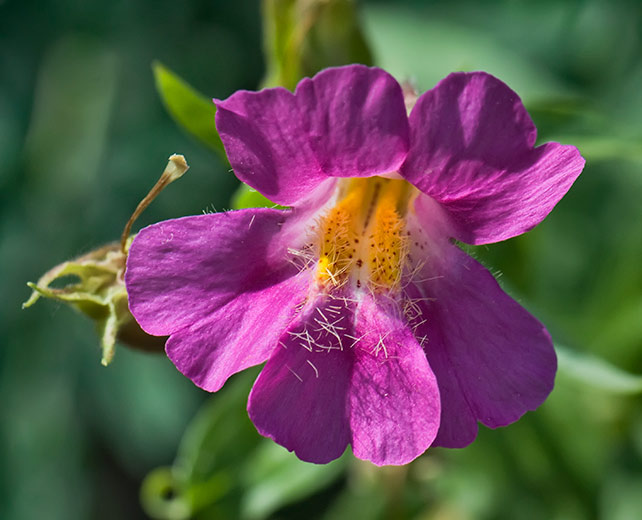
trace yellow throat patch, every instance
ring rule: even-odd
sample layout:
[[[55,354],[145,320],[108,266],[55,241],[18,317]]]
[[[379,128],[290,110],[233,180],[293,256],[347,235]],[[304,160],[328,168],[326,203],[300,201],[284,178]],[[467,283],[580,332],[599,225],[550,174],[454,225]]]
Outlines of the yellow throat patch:
[[[408,251],[405,218],[410,200],[417,190],[405,180],[378,177],[346,179],[342,185],[338,202],[321,218],[319,229],[317,279],[320,284],[327,287],[339,287],[349,283],[358,288],[366,287],[374,291],[394,291],[400,287],[402,270]]]

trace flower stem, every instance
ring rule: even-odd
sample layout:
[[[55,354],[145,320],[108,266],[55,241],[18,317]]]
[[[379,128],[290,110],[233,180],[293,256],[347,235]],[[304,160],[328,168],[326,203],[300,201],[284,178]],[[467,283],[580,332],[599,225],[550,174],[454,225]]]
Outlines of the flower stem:
[[[141,201],[138,205],[125,226],[122,233],[120,243],[122,252],[127,254],[127,241],[133,224],[142,213],[167,185],[181,177],[189,168],[183,155],[174,154],[169,157],[167,166],[156,183],[148,193]]]

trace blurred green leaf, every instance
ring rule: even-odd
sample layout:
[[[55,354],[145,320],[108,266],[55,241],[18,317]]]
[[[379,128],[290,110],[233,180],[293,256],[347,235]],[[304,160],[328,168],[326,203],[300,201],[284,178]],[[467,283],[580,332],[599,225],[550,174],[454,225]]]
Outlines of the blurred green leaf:
[[[267,71],[263,85],[267,87],[280,86],[293,89],[302,77],[311,76],[324,68],[355,63],[372,65],[372,55],[361,29],[355,0],[263,0],[264,22],[264,43]]]
[[[170,474],[166,476],[162,486],[150,483],[142,488],[142,501],[147,513],[159,519],[177,520],[191,518],[200,511],[208,509],[228,493],[239,482],[239,476],[246,459],[260,439],[248,418],[245,405],[251,382],[256,375],[255,371],[249,370],[234,378],[219,392],[206,402],[188,427],[181,441],[176,459]],[[224,507],[216,513],[225,517],[230,514],[230,510]],[[234,511],[238,509],[238,503],[230,505]],[[154,479],[153,472],[147,479]]]
[[[565,97],[573,93],[563,82],[528,57],[520,54],[500,41],[495,34],[490,34],[475,26],[460,25],[455,21],[436,16],[428,9],[408,9],[394,5],[370,4],[364,8],[366,34],[371,42],[377,64],[401,80],[413,79],[421,91],[431,88],[440,80],[452,72],[463,70],[484,70],[502,79],[526,101],[551,97]]]
[[[171,469],[161,468],[149,474],[141,490],[141,500],[148,514],[158,519],[179,520],[190,518],[247,518],[253,520],[265,518],[278,509],[312,495],[325,488],[342,474],[346,461],[345,456],[324,466],[302,462],[293,454],[269,440],[259,436],[249,419],[245,408],[248,392],[258,370],[250,370],[236,376],[219,392],[205,403],[187,429],[181,442],[176,460]]]
[[[340,458],[327,464],[320,465],[303,462],[297,458],[295,454],[288,451],[271,441],[264,441],[254,453],[251,462],[247,467],[244,485],[246,491],[242,500],[242,517],[254,520],[267,518],[270,514],[284,506],[310,495],[324,488],[339,477],[345,467],[346,459],[349,455],[345,454]]]
[[[208,479],[213,473],[229,467],[236,468],[258,441],[259,438],[247,415],[245,404],[252,381],[256,376],[256,372],[250,369],[227,383],[225,388],[212,397],[203,407],[187,429],[180,445],[175,465],[185,483],[188,485]]]
[[[571,143],[579,149],[582,154],[588,161],[605,160],[627,160],[642,163],[642,138],[635,139],[629,136],[623,137],[615,137],[611,135],[556,135],[551,137],[552,140],[564,143]]]
[[[330,506],[328,510],[322,517],[323,520],[352,520],[356,518],[360,520],[374,520],[385,518],[386,496],[379,487],[371,486],[362,486],[349,488],[339,495],[335,501]]]
[[[174,452],[185,428],[201,403],[200,396],[194,390],[193,384],[178,372],[166,356],[151,356],[145,353],[128,349],[119,349],[117,361],[107,371],[95,362],[86,367],[89,355],[85,352],[83,372],[77,384],[82,387],[84,394],[81,400],[88,409],[87,414],[93,426],[106,444],[110,446],[110,456],[125,468],[128,473],[141,476],[152,467],[166,463]]]
[[[213,150],[226,161],[226,155],[221,141],[215,126],[215,120],[216,108],[212,100],[201,94],[160,62],[156,62],[152,65],[157,89],[167,110],[176,122],[183,128]]]
[[[642,518],[642,493],[639,492],[642,488],[642,478],[639,473],[624,470],[620,470],[617,474],[608,474],[603,486],[601,501],[601,518],[612,520],[626,520]]]
[[[146,512],[153,518],[173,520],[178,520],[189,518],[190,514],[190,506],[186,501],[184,496],[175,494],[175,484],[171,467],[160,467],[149,473],[144,480],[141,486],[140,497],[142,505]]]
[[[110,119],[117,88],[119,59],[110,48],[99,39],[79,35],[64,37],[50,46],[38,61],[41,65],[38,76],[29,126],[24,145],[26,173],[36,190],[43,192],[60,203],[78,197],[85,201],[88,188],[102,169],[100,164],[109,130]]]
[[[559,373],[591,387],[611,393],[620,394],[642,394],[642,376],[634,375],[624,371],[593,355],[579,352],[557,345],[556,350],[558,357],[558,367]]]
[[[274,203],[265,197],[259,192],[247,185],[242,183],[232,197],[231,202],[232,209],[240,209],[260,207],[275,208],[281,208],[283,207]]]

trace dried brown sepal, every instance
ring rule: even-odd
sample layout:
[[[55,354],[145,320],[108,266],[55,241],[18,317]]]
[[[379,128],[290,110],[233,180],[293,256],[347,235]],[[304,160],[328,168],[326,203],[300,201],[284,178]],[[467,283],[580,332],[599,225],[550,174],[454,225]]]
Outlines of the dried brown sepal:
[[[101,339],[102,356],[101,363],[106,366],[111,362],[117,340],[131,347],[147,351],[162,352],[167,338],[150,336],[141,329],[129,310],[127,293],[124,278],[128,249],[133,237],[129,235],[133,223],[142,212],[167,185],[182,176],[189,167],[182,155],[172,155],[160,179],[141,202],[125,226],[120,242],[110,243],[77,258],[57,265],[42,276],[37,283],[26,283],[33,291],[29,299],[23,304],[23,308],[27,308],[34,304],[41,296],[67,303],[94,321]],[[51,287],[54,282],[62,283],[62,287]]]
[[[23,304],[23,308],[31,307],[41,296],[67,303],[93,320],[101,339],[102,356],[101,363],[106,366],[113,358],[116,339],[132,347],[150,351],[162,351],[166,338],[149,336],[142,330],[129,311],[126,288],[123,277],[125,268],[126,256],[122,251],[119,243],[111,243],[75,259],[62,263],[46,273],[35,283],[28,282],[33,291],[29,300]],[[60,288],[50,287],[55,281],[69,281]]]

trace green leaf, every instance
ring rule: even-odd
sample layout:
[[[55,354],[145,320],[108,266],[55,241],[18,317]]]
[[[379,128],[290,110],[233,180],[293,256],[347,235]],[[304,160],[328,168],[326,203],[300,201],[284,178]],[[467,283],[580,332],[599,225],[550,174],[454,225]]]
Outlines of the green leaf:
[[[254,520],[264,518],[280,508],[311,495],[326,487],[341,475],[346,463],[345,457],[326,465],[316,465],[303,462],[272,441],[259,436],[249,419],[246,410],[247,395],[259,369],[251,369],[233,377],[224,388],[206,402],[188,427],[180,444],[177,457],[171,469],[160,469],[149,474],[141,490],[142,501],[147,513],[156,518],[177,520],[191,518],[246,518]]]
[[[626,160],[637,163],[642,163],[642,139],[628,136],[620,136],[618,137],[598,135],[567,135],[553,135],[549,139],[564,143],[573,143],[588,161],[613,160]]]
[[[175,462],[170,470],[160,469],[149,474],[141,490],[142,503],[147,513],[155,518],[178,520],[192,518],[198,513],[221,507],[217,514],[222,518],[237,517],[238,501],[234,497],[240,494],[238,487],[241,472],[250,454],[260,439],[248,418],[245,405],[251,384],[256,375],[256,370],[248,370],[236,376],[221,390],[204,404],[186,430],[180,444]]]
[[[576,381],[605,392],[616,394],[634,395],[642,393],[642,376],[631,374],[612,365],[604,360],[590,354],[577,352],[562,346],[557,345],[556,350],[558,358],[558,370],[560,375],[566,376]]]
[[[223,146],[215,126],[215,120],[216,108],[212,100],[201,94],[160,62],[156,62],[152,65],[157,89],[167,110],[176,122],[189,133],[220,155],[222,159],[227,160]]]
[[[429,10],[405,9],[395,5],[369,3],[364,9],[366,35],[371,36],[373,52],[377,57],[377,64],[402,81],[410,78],[415,81],[420,91],[431,88],[440,80],[453,71],[466,70],[484,70],[499,77],[520,94],[524,101],[529,102],[534,99],[565,96],[573,94],[562,82],[543,67],[538,67],[533,60],[521,55],[513,48],[502,44],[492,35],[474,26],[457,25],[450,20],[437,17]]]
[[[227,467],[238,467],[258,441],[259,438],[247,415],[245,403],[253,380],[256,376],[256,370],[247,370],[230,381],[204,405],[186,431],[180,445],[175,465],[181,474],[187,485],[204,481],[212,475]]]
[[[642,495],[639,490],[642,489],[642,478],[639,473],[634,470],[627,470],[622,468],[608,474],[604,480],[601,499],[603,518],[608,518],[611,520],[627,520],[637,518],[642,518]]]
[[[271,441],[263,441],[252,458],[251,464],[248,464],[244,488],[247,490],[243,497],[241,509],[243,517],[253,520],[263,519],[279,509],[313,494],[324,488],[339,477],[344,470],[348,454],[327,464],[320,465],[303,462],[297,458],[295,454],[288,451]]]
[[[241,209],[261,207],[274,208],[284,208],[274,203],[265,197],[259,192],[247,185],[242,183],[232,197],[231,203],[232,209]]]

